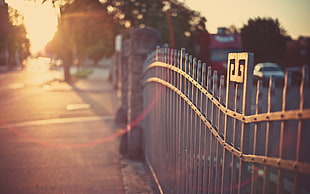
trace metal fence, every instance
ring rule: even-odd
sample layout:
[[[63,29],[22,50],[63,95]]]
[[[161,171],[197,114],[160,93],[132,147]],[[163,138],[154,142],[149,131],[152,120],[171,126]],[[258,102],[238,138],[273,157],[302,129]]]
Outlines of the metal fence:
[[[253,61],[253,55],[249,53],[230,53],[228,57],[228,71],[227,76],[218,76],[216,71],[212,72],[210,67],[189,55],[183,50],[177,50],[166,48],[157,48],[156,52],[151,55],[146,62],[144,70],[144,108],[147,113],[143,121],[144,131],[145,157],[161,193],[292,193],[310,193],[310,100],[308,100],[310,91],[309,72],[307,68],[303,68],[301,81],[300,85],[293,85],[289,73],[286,73],[283,85],[276,86],[275,81],[271,78],[267,87],[263,86],[260,81],[255,86],[252,81]]]

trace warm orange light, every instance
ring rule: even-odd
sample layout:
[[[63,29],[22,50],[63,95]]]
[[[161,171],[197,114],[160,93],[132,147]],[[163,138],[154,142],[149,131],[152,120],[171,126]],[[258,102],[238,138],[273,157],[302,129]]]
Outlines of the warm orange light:
[[[39,2],[32,1],[10,0],[12,1],[7,1],[9,5],[18,10],[24,15],[25,25],[27,31],[27,35],[30,40],[31,44],[31,53],[35,53],[42,50],[45,46],[53,37],[56,31],[57,27],[57,17],[55,9],[49,2],[42,4]]]

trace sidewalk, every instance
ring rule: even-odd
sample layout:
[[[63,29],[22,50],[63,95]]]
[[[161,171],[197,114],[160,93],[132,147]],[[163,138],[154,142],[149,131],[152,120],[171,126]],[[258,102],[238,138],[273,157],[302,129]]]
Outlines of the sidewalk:
[[[133,161],[121,156],[119,149],[120,137],[107,142],[106,144],[98,144],[80,149],[60,149],[57,147],[39,146],[35,143],[29,143],[29,140],[22,138],[12,138],[9,130],[0,130],[3,145],[9,146],[0,150],[0,154],[5,164],[7,164],[0,167],[8,171],[13,170],[21,174],[3,173],[0,176],[0,182],[7,185],[0,191],[9,191],[3,193],[47,193],[53,190],[51,186],[59,188],[59,191],[71,193],[90,193],[122,193],[130,194],[139,193],[156,193],[152,181],[151,176],[147,171],[145,163]],[[93,69],[93,73],[84,79],[79,79],[69,84],[63,81],[63,72],[62,68],[47,71],[43,76],[33,77],[35,85],[29,85],[49,90],[42,93],[42,99],[49,103],[53,103],[53,99],[66,98],[70,98],[75,105],[89,105],[79,117],[77,113],[68,111],[65,113],[69,116],[55,117],[51,119],[16,123],[15,127],[31,136],[36,137],[42,142],[55,142],[55,145],[70,145],[82,142],[95,142],[100,138],[117,132],[117,125],[113,124],[114,118],[119,105],[119,100],[109,78],[109,68],[99,67],[88,67]],[[24,145],[17,152],[14,147]],[[49,131],[47,136],[38,131]],[[35,155],[38,157],[28,157],[29,154]],[[24,168],[30,171],[24,173]],[[73,66],[72,72],[76,71]],[[15,160],[17,156],[20,160]],[[66,180],[61,178],[66,176]],[[50,101],[46,98],[52,98]],[[35,172],[41,172],[39,175]],[[14,151],[14,155],[10,154]]]
[[[123,181],[125,192],[126,194],[143,193],[147,193],[151,194],[156,193],[154,186],[152,182],[151,175],[147,171],[145,162],[139,162],[130,160],[124,157],[120,161],[120,166],[123,177]],[[112,82],[108,80],[110,71],[110,69],[106,67],[92,67],[93,73],[86,78],[88,79],[80,79],[74,84],[76,89],[83,90],[90,90],[99,92],[104,91],[107,85],[111,86]],[[119,105],[119,101],[116,97],[116,102],[112,102],[115,106],[115,114]],[[114,91],[116,96],[116,91],[112,90]]]

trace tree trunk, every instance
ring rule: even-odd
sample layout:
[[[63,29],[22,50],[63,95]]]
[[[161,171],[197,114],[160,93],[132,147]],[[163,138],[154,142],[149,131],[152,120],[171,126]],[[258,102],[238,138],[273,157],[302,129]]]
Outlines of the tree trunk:
[[[65,59],[66,58],[68,57],[66,57],[64,58],[64,79],[65,82],[69,82],[71,81],[70,68],[70,60],[66,59]]]

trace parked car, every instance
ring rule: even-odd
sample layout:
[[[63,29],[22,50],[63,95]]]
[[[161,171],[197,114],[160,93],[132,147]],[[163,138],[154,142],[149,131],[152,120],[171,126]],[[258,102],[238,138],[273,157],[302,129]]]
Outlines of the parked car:
[[[253,73],[253,83],[256,84],[258,80],[262,80],[263,85],[266,86],[269,84],[269,80],[272,76],[276,84],[277,85],[283,84],[284,78],[285,75],[283,70],[282,70],[278,64],[269,62],[264,62],[266,63],[259,63],[256,65],[255,65]]]

